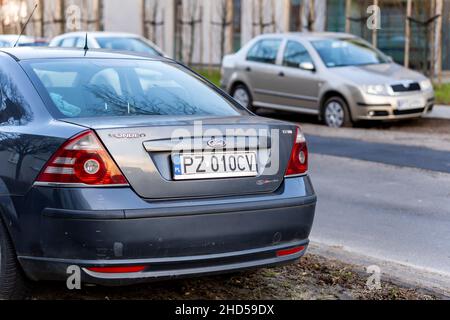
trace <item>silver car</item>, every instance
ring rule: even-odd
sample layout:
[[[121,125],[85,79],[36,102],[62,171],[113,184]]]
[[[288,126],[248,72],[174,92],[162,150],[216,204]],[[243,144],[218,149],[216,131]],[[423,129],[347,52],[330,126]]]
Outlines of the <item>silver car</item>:
[[[158,47],[156,45],[145,38],[138,35],[128,33],[106,32],[88,32],[88,47],[91,49],[103,49],[121,51],[128,51],[135,52],[157,56],[166,56],[164,52]],[[71,32],[58,36],[51,40],[49,46],[53,47],[80,48],[84,48],[86,40],[86,32]]]
[[[288,34],[270,34],[257,37],[235,54],[223,57],[221,86],[243,105],[250,109],[258,107],[297,112],[316,115],[330,127],[343,127],[350,126],[359,120],[393,120],[419,117],[432,110],[434,102],[434,93],[431,81],[421,74],[394,63],[392,59],[373,47],[367,42],[350,34],[338,33],[292,33]]]

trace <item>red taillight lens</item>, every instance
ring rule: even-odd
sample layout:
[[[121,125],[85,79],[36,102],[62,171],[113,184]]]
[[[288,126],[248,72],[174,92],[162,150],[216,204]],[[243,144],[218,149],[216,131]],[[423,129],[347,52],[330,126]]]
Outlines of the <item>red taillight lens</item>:
[[[298,126],[296,134],[296,140],[294,145],[292,151],[288,166],[286,173],[286,176],[291,176],[305,174],[308,170],[308,150],[306,140],[300,128]]]
[[[87,270],[98,273],[112,274],[115,273],[119,274],[122,273],[136,273],[144,271],[147,268],[144,266],[124,266],[122,267],[93,267],[87,268]]]
[[[301,252],[305,250],[305,247],[303,246],[299,247],[298,247],[290,249],[277,251],[276,255],[278,256],[276,257],[281,257],[293,255]]]
[[[36,181],[42,183],[69,184],[78,184],[98,186],[101,185],[128,185],[128,182],[93,131],[86,131],[65,142],[46,165],[38,177]]]

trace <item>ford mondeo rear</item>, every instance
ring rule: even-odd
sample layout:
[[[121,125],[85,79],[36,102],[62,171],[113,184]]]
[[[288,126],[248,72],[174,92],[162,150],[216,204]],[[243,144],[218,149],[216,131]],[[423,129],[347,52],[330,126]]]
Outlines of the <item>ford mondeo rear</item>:
[[[2,261],[12,260],[15,269],[0,267],[0,285],[23,274],[23,279],[42,280],[66,280],[68,267],[80,267],[84,282],[102,284],[124,284],[169,278],[229,272],[296,261],[305,253],[314,217],[316,198],[308,173],[308,150],[302,131],[297,125],[258,117],[250,113],[227,95],[199,76],[177,63],[167,59],[96,51],[45,49],[32,51],[28,49],[12,49],[0,55],[4,70],[0,69],[4,100],[8,99],[10,117],[0,127],[0,151],[0,175],[2,187],[1,220]],[[0,297],[13,297],[15,290],[1,291]]]

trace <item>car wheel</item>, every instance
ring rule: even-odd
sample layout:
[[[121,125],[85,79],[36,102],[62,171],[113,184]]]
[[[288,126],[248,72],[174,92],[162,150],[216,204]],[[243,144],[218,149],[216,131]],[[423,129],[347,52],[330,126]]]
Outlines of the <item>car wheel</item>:
[[[251,111],[255,111],[252,105],[252,97],[248,89],[245,85],[237,85],[233,90],[232,95],[234,99],[238,102],[244,107]]]
[[[335,128],[346,127],[351,127],[352,123],[348,107],[346,103],[342,98],[338,97],[332,97],[325,102],[323,110],[323,117],[324,121],[327,126]]]
[[[8,233],[2,222],[0,220],[0,300],[18,300],[25,299],[29,293],[30,285],[18,263],[15,251]]]

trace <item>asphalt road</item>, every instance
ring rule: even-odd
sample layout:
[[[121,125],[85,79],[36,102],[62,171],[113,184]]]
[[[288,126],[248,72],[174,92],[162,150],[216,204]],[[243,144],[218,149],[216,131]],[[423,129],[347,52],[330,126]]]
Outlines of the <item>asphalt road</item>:
[[[421,148],[414,148],[341,139],[310,137],[310,148],[312,152],[310,164],[311,175],[319,198],[317,214],[312,236],[313,241],[333,246],[342,246],[344,249],[380,259],[392,261],[445,274],[450,276],[450,176],[449,171],[450,152],[442,152]]]
[[[330,137],[326,137],[307,135],[307,139],[309,148],[312,153],[335,156],[362,160],[405,167],[417,168],[427,170],[439,172],[450,173],[450,152],[431,149],[426,147],[409,146],[384,143],[375,143],[353,139]]]

